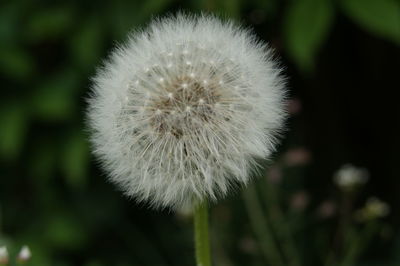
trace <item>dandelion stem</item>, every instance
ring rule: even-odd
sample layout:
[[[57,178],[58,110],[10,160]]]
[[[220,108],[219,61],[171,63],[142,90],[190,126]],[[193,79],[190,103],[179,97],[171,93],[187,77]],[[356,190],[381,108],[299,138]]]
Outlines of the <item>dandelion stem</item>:
[[[196,260],[197,266],[211,266],[210,249],[209,233],[208,224],[208,212],[207,201],[203,201],[202,203],[195,207],[194,214],[194,222],[195,240],[195,244]]]

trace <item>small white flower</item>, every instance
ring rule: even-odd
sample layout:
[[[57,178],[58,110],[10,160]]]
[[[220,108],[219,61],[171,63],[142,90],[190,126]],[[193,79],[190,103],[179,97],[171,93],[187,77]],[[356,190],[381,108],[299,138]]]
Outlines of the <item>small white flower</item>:
[[[364,184],[368,181],[369,175],[368,171],[364,168],[359,168],[354,166],[350,164],[345,164],[347,165],[344,165],[335,173],[334,178],[334,182],[340,187],[346,189],[350,189],[355,187],[356,186]]]
[[[19,261],[24,261],[22,262],[28,261],[31,257],[32,255],[30,250],[28,246],[24,245],[21,249],[17,257],[18,262]]]
[[[256,158],[267,158],[273,150],[285,116],[283,100],[285,92],[280,68],[273,60],[272,52],[250,32],[230,22],[224,22],[212,16],[179,15],[154,21],[145,31],[132,33],[126,44],[115,49],[111,57],[95,76],[93,90],[89,104],[88,118],[92,132],[92,141],[95,153],[100,159],[111,178],[125,193],[139,201],[149,202],[155,207],[188,207],[204,199],[214,200],[225,195],[233,185],[249,183],[250,173],[256,164]]]
[[[8,250],[6,246],[0,246],[0,263],[3,264],[7,264],[9,260],[9,255]]]

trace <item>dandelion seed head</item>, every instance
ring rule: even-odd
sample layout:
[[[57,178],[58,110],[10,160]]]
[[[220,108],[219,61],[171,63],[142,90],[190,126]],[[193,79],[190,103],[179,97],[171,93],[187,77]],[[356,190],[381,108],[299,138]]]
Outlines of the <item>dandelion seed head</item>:
[[[368,169],[357,167],[351,164],[345,164],[335,173],[333,181],[341,188],[345,190],[349,190],[353,189],[358,186],[364,184],[368,181],[369,177],[369,174],[367,170]]]
[[[250,32],[229,21],[222,21],[209,15],[195,16],[181,14],[154,21],[142,32],[133,33],[125,45],[116,48],[109,59],[94,78],[92,93],[89,103],[88,118],[91,130],[94,151],[108,172],[111,180],[126,194],[141,202],[147,202],[156,207],[169,207],[174,208],[187,207],[205,199],[215,200],[226,195],[233,185],[248,183],[258,158],[268,158],[274,148],[285,117],[284,102],[284,84],[278,65],[274,62],[271,50]],[[127,89],[127,84],[135,84]]]

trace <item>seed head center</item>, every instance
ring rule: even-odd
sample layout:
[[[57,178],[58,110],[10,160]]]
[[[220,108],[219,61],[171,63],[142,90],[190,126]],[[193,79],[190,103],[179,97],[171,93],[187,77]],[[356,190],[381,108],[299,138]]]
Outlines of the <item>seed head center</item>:
[[[151,125],[156,132],[162,134],[166,134],[170,133],[178,138],[186,134],[193,133],[212,118],[215,112],[215,106],[221,98],[219,93],[221,84],[217,81],[213,82],[212,81],[204,82],[204,79],[193,78],[194,74],[189,74],[188,76],[182,77],[160,85],[160,89],[164,92],[161,96],[152,100],[150,104],[152,112],[151,117]]]

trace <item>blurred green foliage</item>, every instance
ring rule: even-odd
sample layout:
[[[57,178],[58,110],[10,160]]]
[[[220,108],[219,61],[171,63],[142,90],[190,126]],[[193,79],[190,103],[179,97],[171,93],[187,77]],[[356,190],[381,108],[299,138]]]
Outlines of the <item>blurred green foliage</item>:
[[[400,45],[400,3],[395,0],[292,0],[288,1],[270,0],[192,0],[188,1],[166,0],[130,1],[124,0],[92,2],[88,1],[38,1],[17,0],[0,2],[0,74],[1,78],[0,135],[0,246],[7,245],[11,257],[15,257],[21,246],[27,243],[34,254],[28,265],[47,266],[83,265],[88,266],[113,265],[193,265],[193,256],[190,218],[184,215],[150,211],[123,197],[112,185],[107,183],[105,175],[91,157],[84,124],[85,102],[90,84],[90,78],[101,61],[115,44],[124,41],[130,30],[144,26],[152,17],[183,9],[195,12],[208,11],[243,22],[254,27],[259,36],[270,43],[288,67],[288,72],[301,80],[317,74],[319,58],[339,20],[351,25],[383,43],[396,46]],[[213,208],[212,215],[214,250],[216,265],[267,265],[264,257],[262,239],[260,247],[255,240],[245,205],[237,195]],[[287,178],[280,191],[277,204],[283,204],[284,218],[294,235],[298,259],[303,265],[320,265],[326,258],[333,221],[325,220],[317,228],[314,214],[290,209],[290,198],[296,190],[303,189],[306,173],[303,167],[285,166]],[[292,146],[303,145],[301,135],[305,126],[293,122],[293,134],[289,134],[282,149],[289,150]],[[360,265],[400,265],[400,256],[382,255]],[[270,194],[262,180],[256,184],[262,187],[258,192],[261,196]],[[270,199],[263,203],[258,211],[272,217],[270,207],[262,205]],[[396,244],[392,244],[390,250],[399,250],[400,240],[399,236]],[[322,252],[307,248],[312,241],[314,247]],[[290,86],[302,86],[300,81]]]
[[[394,0],[383,0],[379,1],[373,0],[342,0],[340,3],[343,10],[347,15],[366,30],[372,33],[397,43],[400,44],[400,5],[398,1]]]
[[[298,64],[300,68],[309,71],[313,66],[314,60],[319,48],[328,34],[334,18],[334,9],[330,0],[304,0],[300,1],[292,1],[289,6],[286,16],[284,32],[286,37],[287,49],[293,59]]]

